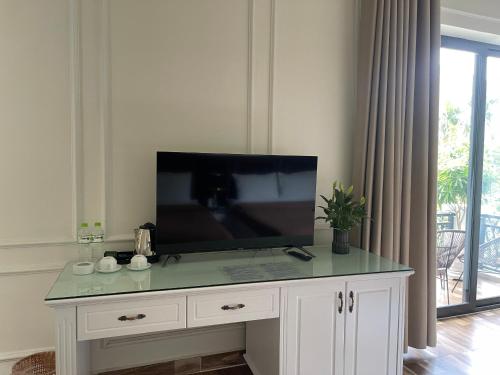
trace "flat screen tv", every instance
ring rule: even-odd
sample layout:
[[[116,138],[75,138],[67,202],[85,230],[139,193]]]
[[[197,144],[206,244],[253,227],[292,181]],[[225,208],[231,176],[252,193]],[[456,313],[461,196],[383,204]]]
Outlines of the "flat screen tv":
[[[219,250],[313,245],[314,223],[317,165],[317,157],[311,156],[249,155],[170,152],[157,152],[156,227],[156,251],[161,254],[175,254]]]

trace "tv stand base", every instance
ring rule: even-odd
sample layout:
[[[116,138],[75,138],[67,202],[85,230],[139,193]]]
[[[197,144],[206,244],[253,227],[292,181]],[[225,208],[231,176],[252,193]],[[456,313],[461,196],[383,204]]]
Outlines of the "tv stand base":
[[[296,249],[300,250],[306,254],[314,258],[315,257],[316,257],[315,255],[303,247],[301,246],[294,246],[292,245],[285,247],[283,250],[286,254],[288,250]]]
[[[172,255],[167,255],[164,259],[162,264],[162,268],[166,267],[169,260],[170,259],[174,259],[174,263],[179,263],[180,259],[181,259],[181,255],[179,254],[174,254]]]

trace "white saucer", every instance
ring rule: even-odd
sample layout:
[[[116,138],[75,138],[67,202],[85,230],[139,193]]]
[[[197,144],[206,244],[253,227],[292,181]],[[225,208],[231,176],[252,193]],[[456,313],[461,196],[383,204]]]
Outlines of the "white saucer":
[[[102,273],[113,273],[119,271],[122,267],[122,266],[117,264],[116,268],[112,270],[102,270],[100,269],[98,263],[95,268],[96,271]]]
[[[151,263],[147,263],[147,266],[143,268],[137,269],[139,268],[133,268],[130,263],[126,265],[127,269],[131,270],[132,271],[141,271],[146,270],[150,268],[151,268],[152,264]]]

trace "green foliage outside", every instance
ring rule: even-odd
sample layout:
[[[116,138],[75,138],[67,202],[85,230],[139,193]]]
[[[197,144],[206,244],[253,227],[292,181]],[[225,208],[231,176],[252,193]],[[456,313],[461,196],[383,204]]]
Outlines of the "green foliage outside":
[[[457,228],[463,229],[467,197],[468,171],[468,165],[464,166],[460,166],[447,168],[438,171],[438,196],[437,196],[439,208],[441,209],[446,205],[447,209],[452,212],[455,213]]]
[[[438,210],[452,212],[456,215],[456,225],[458,229],[464,229],[467,198],[467,190],[469,173],[471,133],[470,118],[470,106],[464,111],[448,102],[444,106],[440,119],[438,166]],[[482,195],[483,213],[491,213],[500,212],[500,152],[497,147],[485,147],[483,166],[483,190]],[[497,102],[492,100],[487,103],[486,124],[487,134],[496,134],[492,130],[495,125],[492,121],[492,110]],[[487,138],[484,143],[495,141]]]

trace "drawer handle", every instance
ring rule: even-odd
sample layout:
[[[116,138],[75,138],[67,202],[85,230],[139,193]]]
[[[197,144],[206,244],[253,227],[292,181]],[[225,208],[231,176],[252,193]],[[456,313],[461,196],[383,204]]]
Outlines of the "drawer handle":
[[[221,309],[226,311],[229,310],[236,310],[244,308],[246,306],[243,304],[235,304],[231,305],[223,305],[221,308]]]
[[[339,305],[338,310],[338,311],[340,315],[343,311],[343,307],[344,303],[343,298],[343,293],[341,292],[340,291],[338,297],[340,301],[340,307]]]
[[[138,314],[136,315],[129,316],[123,315],[118,318],[119,321],[133,321],[143,319],[147,316],[144,314]]]
[[[354,306],[355,302],[354,299],[354,295],[353,291],[350,291],[349,297],[350,299],[349,312],[352,313],[353,311]]]

